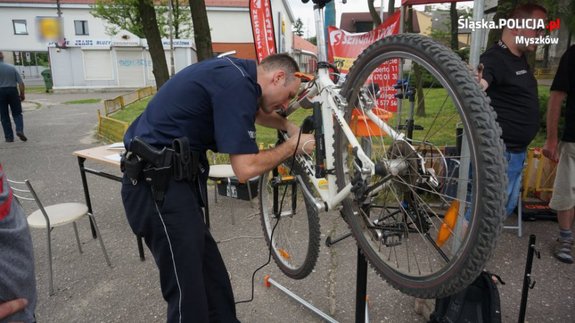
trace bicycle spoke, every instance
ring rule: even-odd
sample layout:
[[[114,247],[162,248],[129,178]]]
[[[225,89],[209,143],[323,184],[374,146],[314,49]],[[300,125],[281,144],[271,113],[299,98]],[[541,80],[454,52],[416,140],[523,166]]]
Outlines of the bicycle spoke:
[[[496,127],[487,99],[461,63],[453,54],[424,38],[413,35],[389,37],[372,46],[356,60],[341,91],[348,105],[345,116],[367,156],[379,167],[385,167],[386,171],[371,176],[364,174],[351,149],[350,142],[342,131],[336,131],[336,168],[338,187],[342,188],[349,184],[361,185],[353,196],[344,201],[344,212],[358,215],[349,217],[349,224],[360,246],[376,270],[393,285],[417,297],[437,297],[460,289],[481,271],[481,263],[488,259],[498,231],[503,204],[491,197],[502,193],[503,183],[486,182],[485,178],[497,178],[497,172],[503,170],[501,160],[490,156],[499,156],[503,146],[494,132],[476,131],[477,127],[491,129]],[[384,133],[368,116],[379,116],[394,129]],[[478,241],[479,230],[490,236],[490,241]],[[381,72],[398,69],[397,74]],[[385,66],[398,66],[391,70]]]

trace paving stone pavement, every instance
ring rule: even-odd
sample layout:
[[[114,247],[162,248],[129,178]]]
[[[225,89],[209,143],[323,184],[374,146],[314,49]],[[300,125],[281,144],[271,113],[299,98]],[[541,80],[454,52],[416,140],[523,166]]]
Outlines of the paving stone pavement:
[[[56,228],[53,235],[55,295],[48,297],[46,243],[44,230],[32,230],[35,253],[38,290],[37,322],[165,322],[165,305],[160,293],[158,272],[146,248],[146,261],[139,261],[135,239],[125,219],[117,182],[88,174],[94,212],[113,264],[111,268],[106,265],[97,241],[91,238],[87,219],[79,224],[84,253],[78,254],[71,227]],[[97,109],[102,109],[103,104],[65,104],[69,101],[90,98],[112,98],[122,93],[102,93],[60,94],[29,94],[24,109],[25,130],[29,142],[0,143],[0,159],[9,177],[31,179],[46,204],[68,201],[84,201],[79,169],[73,151],[101,145],[94,134],[97,123]],[[255,275],[254,298],[252,302],[237,305],[238,318],[244,322],[321,322],[320,318],[273,287],[268,288],[263,285],[263,276],[267,274],[337,320],[343,322],[354,322],[356,246],[351,237],[329,248],[322,244],[318,263],[314,272],[306,279],[295,281],[283,276],[273,262]],[[504,322],[517,322],[529,234],[537,235],[536,248],[541,252],[541,259],[534,259],[532,275],[537,284],[529,292],[527,322],[575,322],[575,266],[561,263],[552,258],[550,250],[557,233],[556,222],[537,221],[524,223],[524,237],[518,238],[515,231],[505,230],[502,234],[493,258],[487,268],[501,275],[507,284],[500,286]],[[213,234],[218,243],[232,280],[236,301],[249,299],[251,295],[251,277],[254,270],[267,261],[268,256],[256,208],[244,201],[222,198],[215,204],[213,198],[213,190],[209,190]],[[423,318],[414,312],[414,299],[395,290],[369,269],[368,277],[369,315],[372,322],[426,322]],[[330,234],[346,234],[346,226],[336,213],[321,215],[322,240]],[[87,162],[88,166],[120,175],[119,171],[108,166]],[[234,212],[235,226],[231,224],[230,212]]]

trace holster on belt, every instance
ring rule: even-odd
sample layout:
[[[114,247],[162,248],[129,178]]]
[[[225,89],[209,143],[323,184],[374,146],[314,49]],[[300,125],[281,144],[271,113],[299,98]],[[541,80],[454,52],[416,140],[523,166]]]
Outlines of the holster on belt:
[[[189,141],[187,137],[183,137],[173,140],[172,147],[174,152],[173,165],[173,173],[175,181],[195,181],[198,171],[199,161],[199,153],[190,151]]]
[[[138,137],[134,137],[130,144],[130,152],[146,162],[142,172],[144,179],[151,185],[154,199],[157,202],[162,202],[172,174],[172,163],[174,156],[174,151],[165,147],[160,150],[144,142]]]
[[[172,142],[172,148],[166,148],[158,149],[150,145],[143,141],[138,137],[134,137],[131,142],[129,151],[124,154],[122,158],[121,165],[122,170],[130,179],[134,185],[142,178],[151,185],[155,201],[162,202],[170,181],[172,178],[177,181],[195,181],[199,170],[199,166],[200,152],[190,151],[189,141],[187,137],[183,137],[176,139]]]
[[[142,171],[144,167],[145,163],[140,157],[133,154],[129,151],[127,151],[122,154],[120,166],[122,172],[126,174],[126,175],[132,182],[135,185],[141,178]]]

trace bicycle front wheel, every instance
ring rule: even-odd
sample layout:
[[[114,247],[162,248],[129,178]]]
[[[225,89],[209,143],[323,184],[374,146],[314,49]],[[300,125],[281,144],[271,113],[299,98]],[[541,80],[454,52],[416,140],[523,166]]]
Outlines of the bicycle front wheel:
[[[342,212],[367,260],[385,280],[403,292],[419,298],[437,298],[455,293],[471,283],[484,267],[493,250],[502,226],[506,181],[503,143],[500,139],[501,130],[495,120],[495,114],[484,94],[461,59],[450,50],[426,37],[412,34],[404,34],[384,38],[367,48],[355,61],[340,92],[349,104],[344,115],[369,158],[383,170],[366,178],[359,158],[351,148],[349,140],[339,128],[335,135],[335,152],[338,187],[342,188],[350,182],[354,184],[353,194],[344,200]],[[385,121],[394,131],[384,129],[368,116],[372,113]]]
[[[320,232],[318,214],[303,196],[300,185],[295,177],[290,175],[286,166],[281,165],[274,170],[262,175],[260,179],[260,207],[261,221],[266,240],[272,256],[279,268],[284,274],[293,279],[302,279],[308,276],[314,268],[319,254]]]

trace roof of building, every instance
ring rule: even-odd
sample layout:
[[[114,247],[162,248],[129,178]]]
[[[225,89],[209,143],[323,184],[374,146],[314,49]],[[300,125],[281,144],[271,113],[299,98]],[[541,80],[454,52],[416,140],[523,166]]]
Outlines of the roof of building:
[[[293,43],[293,49],[303,50],[311,52],[317,54],[317,46],[310,42],[299,36],[294,34]]]

